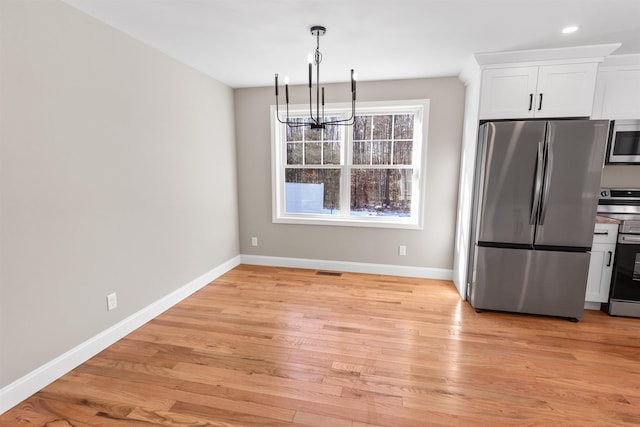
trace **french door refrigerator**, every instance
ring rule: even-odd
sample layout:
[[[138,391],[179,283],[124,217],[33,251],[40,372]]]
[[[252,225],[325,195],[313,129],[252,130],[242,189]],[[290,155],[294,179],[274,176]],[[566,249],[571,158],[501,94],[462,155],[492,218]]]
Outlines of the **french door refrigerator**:
[[[583,315],[587,278],[604,155],[610,122],[603,120],[559,120],[500,121],[483,123],[480,128],[475,184],[471,250],[469,268],[468,299],[475,310],[494,310],[567,317],[576,320]]]

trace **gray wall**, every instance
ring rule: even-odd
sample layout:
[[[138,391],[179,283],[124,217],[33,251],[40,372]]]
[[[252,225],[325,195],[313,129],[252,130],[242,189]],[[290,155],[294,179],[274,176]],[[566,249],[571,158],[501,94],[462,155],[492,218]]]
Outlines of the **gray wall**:
[[[424,230],[407,230],[353,227],[276,224],[272,223],[271,171],[269,106],[275,102],[273,88],[239,89],[235,91],[236,137],[238,164],[238,175],[240,226],[240,249],[242,254],[397,265],[447,269],[452,269],[461,137],[464,103],[464,87],[458,78],[437,78],[395,81],[358,82],[358,99],[362,101],[378,101],[429,98],[430,106],[425,196],[424,201]],[[327,85],[327,102],[343,102],[350,92],[346,84]],[[303,103],[309,98],[306,87],[297,87],[291,90],[291,102]],[[398,257],[398,248],[401,244],[407,246],[407,256]],[[251,236],[259,237],[259,246],[251,247]]]
[[[640,166],[634,165],[623,165],[618,166],[605,166],[603,170],[601,187],[606,188],[610,187],[613,188],[640,188]]]
[[[25,1],[1,0],[0,5],[1,48],[0,131],[0,388],[24,375],[239,254],[232,89],[152,49],[58,1]],[[113,291],[118,293],[119,308],[107,313],[105,296]]]

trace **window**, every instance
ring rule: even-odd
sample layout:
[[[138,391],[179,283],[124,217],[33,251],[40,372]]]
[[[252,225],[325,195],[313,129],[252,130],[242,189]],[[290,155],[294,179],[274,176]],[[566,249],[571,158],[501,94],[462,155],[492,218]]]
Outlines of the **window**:
[[[421,228],[421,194],[423,190],[421,179],[424,173],[424,160],[422,155],[426,150],[426,137],[429,100],[358,104],[354,126],[328,126],[323,130],[312,130],[308,128],[291,128],[278,122],[275,116],[275,107],[272,106],[272,157],[274,197],[273,210],[273,222],[413,228]],[[325,106],[325,117],[330,118],[347,118],[351,111],[350,106],[334,104]],[[308,117],[308,106],[290,107],[290,117]]]

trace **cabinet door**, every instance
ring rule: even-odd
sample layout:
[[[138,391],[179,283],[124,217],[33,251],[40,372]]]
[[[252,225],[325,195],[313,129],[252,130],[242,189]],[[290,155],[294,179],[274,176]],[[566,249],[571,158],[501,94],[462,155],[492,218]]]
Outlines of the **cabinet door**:
[[[479,119],[487,119],[532,118],[534,113],[537,73],[538,67],[518,67],[514,68],[487,69],[483,71],[482,77]]]
[[[613,260],[615,249],[615,245],[609,244],[594,244],[592,247],[590,262],[585,300],[592,302],[607,302],[608,298],[613,266]]]
[[[537,92],[534,111],[535,117],[541,118],[558,117],[582,117],[591,116],[593,104],[597,71],[597,63],[552,65],[539,67],[537,83]]]
[[[637,119],[640,115],[640,69],[638,70],[627,70],[602,73],[602,78],[604,83],[602,105],[602,117],[608,119]]]

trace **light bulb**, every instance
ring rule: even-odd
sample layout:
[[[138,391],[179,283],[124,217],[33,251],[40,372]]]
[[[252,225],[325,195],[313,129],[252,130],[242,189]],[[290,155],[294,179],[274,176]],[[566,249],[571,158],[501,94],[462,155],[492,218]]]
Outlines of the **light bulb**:
[[[310,52],[307,56],[307,62],[311,64],[312,63],[314,62],[314,57]]]
[[[576,32],[579,28],[578,26],[570,26],[563,28],[562,31],[563,34],[568,34]]]
[[[284,83],[285,85],[289,84],[289,76],[285,76],[284,79]]]

